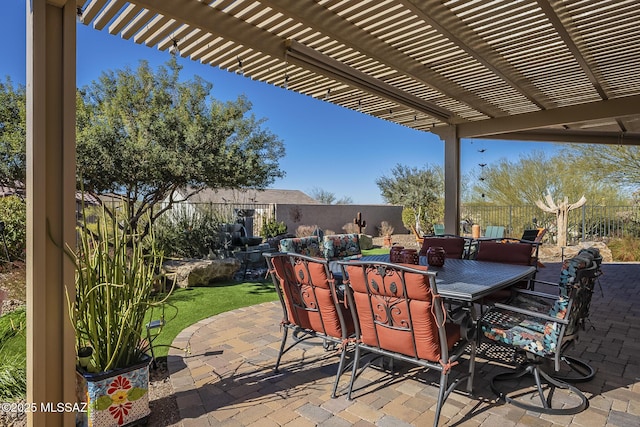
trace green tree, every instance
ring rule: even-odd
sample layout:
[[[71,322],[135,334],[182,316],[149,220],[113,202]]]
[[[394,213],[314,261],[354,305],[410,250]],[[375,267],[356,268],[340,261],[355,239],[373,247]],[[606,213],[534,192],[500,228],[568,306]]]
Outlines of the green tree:
[[[0,260],[5,261],[14,261],[18,259],[24,259],[26,247],[26,206],[24,201],[15,195],[8,197],[0,197],[0,219],[3,229],[0,235]],[[2,266],[2,262],[0,262],[0,267]]]
[[[478,202],[504,206],[511,205],[534,205],[537,200],[542,200],[548,191],[554,200],[567,198],[571,201],[576,201],[584,195],[590,204],[601,204],[610,205],[623,204],[625,199],[619,188],[600,178],[593,178],[591,169],[583,166],[580,163],[569,161],[566,156],[561,154],[550,157],[542,152],[537,151],[526,155],[521,155],[517,161],[513,161],[503,158],[496,163],[485,166],[480,180],[473,186],[471,202]]]
[[[10,186],[14,186],[16,182],[24,182],[26,174],[26,156],[25,152],[26,130],[26,95],[25,88],[19,84],[16,88],[8,77],[4,83],[0,82],[0,185]]]
[[[352,198],[348,196],[344,196],[340,199],[336,199],[336,195],[333,193],[323,189],[315,187],[311,191],[311,197],[319,202],[323,204],[336,204],[341,205],[348,204],[352,204],[353,202]]]
[[[224,103],[208,98],[213,85],[198,77],[186,82],[179,82],[180,67],[174,57],[155,71],[143,60],[135,71],[128,68],[123,70],[103,72],[99,79],[79,91],[77,101],[77,132],[78,176],[83,189],[92,193],[120,193],[127,202],[126,218],[133,227],[140,229],[140,219],[148,212],[152,223],[175,203],[187,199],[205,188],[264,188],[285,174],[279,169],[278,161],[284,154],[283,143],[272,133],[263,127],[264,120],[258,120],[250,113],[252,104],[244,97]]]
[[[428,166],[422,169],[415,167],[409,167],[398,164],[391,170],[391,176],[383,176],[377,179],[376,183],[380,190],[383,198],[387,203],[405,206],[410,214],[403,215],[404,221],[412,213],[415,221],[412,225],[405,222],[405,226],[410,227],[419,224],[419,232],[431,232],[433,223],[441,222],[444,214],[444,179],[442,167],[436,165]]]
[[[624,145],[607,145],[578,144],[569,146],[563,153],[574,165],[585,170],[592,179],[605,181],[618,187],[623,186],[631,189],[637,191],[640,186],[640,146]]]

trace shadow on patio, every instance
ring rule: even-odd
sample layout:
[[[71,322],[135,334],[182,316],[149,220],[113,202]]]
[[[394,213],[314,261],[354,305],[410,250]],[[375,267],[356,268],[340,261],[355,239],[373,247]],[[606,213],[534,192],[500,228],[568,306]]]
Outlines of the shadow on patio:
[[[174,351],[169,355],[169,368],[183,426],[222,425],[255,426],[306,425],[345,426],[356,425],[399,426],[432,424],[438,389],[428,383],[436,378],[435,374],[400,368],[395,376],[382,374],[373,369],[366,370],[362,378],[370,381],[368,387],[362,379],[353,401],[347,401],[343,394],[336,399],[330,399],[333,376],[339,360],[339,352],[325,352],[320,345],[299,345],[284,356],[280,374],[273,373],[281,336],[280,328],[281,310],[278,302],[263,304],[229,312],[204,320],[184,330],[173,343],[179,348],[191,344],[192,355],[185,357]],[[489,387],[489,378],[509,368],[495,361],[495,353],[487,354],[488,344],[482,344],[477,361],[473,398],[453,392],[443,407],[441,425],[544,425],[619,426],[640,425],[640,315],[640,264],[610,264],[603,265],[604,274],[600,279],[603,295],[597,285],[591,306],[590,329],[581,333],[580,342],[569,351],[571,355],[584,359],[597,369],[596,377],[590,382],[576,385],[589,397],[589,408],[574,416],[540,415],[497,401]],[[560,263],[547,263],[538,275],[538,279],[557,281]],[[346,386],[350,374],[341,377],[341,386]]]

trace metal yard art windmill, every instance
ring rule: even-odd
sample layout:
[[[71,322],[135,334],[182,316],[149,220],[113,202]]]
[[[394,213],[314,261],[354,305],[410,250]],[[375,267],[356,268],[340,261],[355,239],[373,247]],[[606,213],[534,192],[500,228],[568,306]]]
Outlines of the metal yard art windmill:
[[[561,203],[557,204],[553,201],[551,194],[547,193],[545,197],[546,204],[541,200],[536,201],[536,205],[545,212],[553,213],[556,215],[557,223],[557,247],[563,247],[567,246],[568,215],[569,211],[576,209],[582,206],[586,203],[586,199],[583,195],[577,203],[569,204],[567,196]]]

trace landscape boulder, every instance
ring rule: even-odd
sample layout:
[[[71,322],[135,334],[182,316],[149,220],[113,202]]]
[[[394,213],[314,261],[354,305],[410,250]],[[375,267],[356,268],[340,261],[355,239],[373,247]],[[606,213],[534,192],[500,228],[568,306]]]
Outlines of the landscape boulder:
[[[241,264],[239,260],[235,258],[226,258],[224,259],[207,260],[197,259],[175,260],[166,261],[163,266],[164,271],[169,279],[174,280],[176,286],[183,288],[188,287],[203,286],[207,286],[219,281],[232,280],[235,274],[240,268]]]
[[[371,236],[363,234],[359,234],[359,241],[360,249],[363,250],[368,250],[373,248],[373,239]]]

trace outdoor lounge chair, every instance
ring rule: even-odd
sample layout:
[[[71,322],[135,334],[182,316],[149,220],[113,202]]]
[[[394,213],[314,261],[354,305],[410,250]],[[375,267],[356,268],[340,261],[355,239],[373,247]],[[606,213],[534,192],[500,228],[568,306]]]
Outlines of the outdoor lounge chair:
[[[359,367],[363,353],[385,357],[413,364],[440,372],[439,389],[434,426],[438,424],[441,409],[450,392],[464,379],[468,379],[467,390],[470,394],[472,390],[476,345],[474,330],[462,337],[460,325],[446,322],[442,299],[438,294],[434,273],[426,271],[424,267],[413,268],[401,265],[379,262],[352,261],[340,263],[350,286],[346,286],[345,293],[354,319],[356,343],[352,372],[347,398],[351,400],[356,378],[371,364],[372,360]],[[470,346],[469,373],[457,377],[453,382],[449,382],[450,368],[458,362],[468,346]]]
[[[577,339],[583,310],[580,308],[591,295],[596,269],[592,256],[581,254],[564,262],[558,287],[558,295],[553,295],[523,290],[515,290],[514,297],[506,304],[497,304],[482,316],[480,323],[482,332],[485,337],[499,344],[516,348],[516,354],[523,354],[525,360],[515,371],[499,374],[491,379],[491,388],[496,394],[507,402],[531,411],[550,414],[575,414],[585,409],[588,405],[587,399],[580,390],[559,378],[557,374],[562,360],[566,360],[565,351]],[[532,393],[524,392],[520,389],[509,394],[499,389],[496,383],[517,380],[528,374],[533,375],[535,384]],[[553,362],[554,373],[546,373],[543,367],[545,359]],[[569,390],[570,394],[554,401],[558,389]],[[541,405],[535,404],[537,394]]]
[[[278,372],[282,356],[299,343],[314,338],[320,338],[327,350],[332,343],[340,347],[340,360],[333,387],[332,397],[335,397],[340,377],[345,368],[345,361],[347,345],[343,345],[354,332],[353,319],[345,305],[338,302],[332,275],[328,268],[328,261],[297,254],[275,253],[265,253],[269,270],[283,310],[283,319],[281,325],[283,329],[282,339],[274,370]],[[293,343],[286,347],[289,329],[293,331]]]

